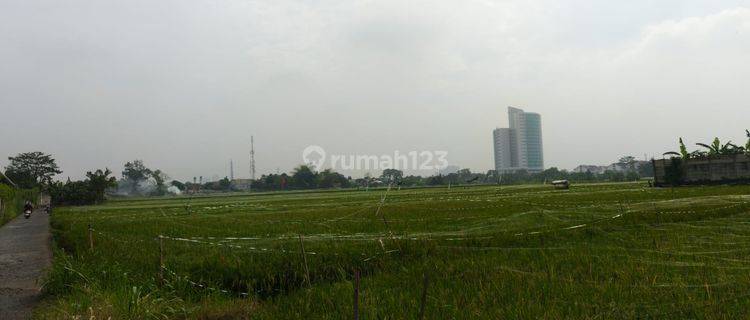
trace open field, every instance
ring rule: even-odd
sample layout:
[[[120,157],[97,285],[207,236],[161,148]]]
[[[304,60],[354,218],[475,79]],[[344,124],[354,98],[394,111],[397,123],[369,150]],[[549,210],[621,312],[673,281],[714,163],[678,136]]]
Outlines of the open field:
[[[689,187],[673,189],[650,189],[641,184],[574,185],[571,190],[553,190],[548,186],[484,187],[390,190],[378,211],[386,190],[288,193],[212,197],[117,200],[102,206],[59,208],[53,215],[52,225],[58,252],[45,290],[51,295],[36,315],[41,318],[89,317],[122,319],[133,318],[231,318],[276,319],[282,318],[337,319],[352,317],[353,270],[362,270],[360,313],[364,319],[418,318],[425,274],[429,279],[425,308],[425,319],[580,318],[744,318],[750,299],[750,188],[746,186]],[[159,288],[159,235],[164,235],[164,284]],[[87,226],[92,225],[94,250],[89,249]],[[304,256],[299,235],[304,235]]]

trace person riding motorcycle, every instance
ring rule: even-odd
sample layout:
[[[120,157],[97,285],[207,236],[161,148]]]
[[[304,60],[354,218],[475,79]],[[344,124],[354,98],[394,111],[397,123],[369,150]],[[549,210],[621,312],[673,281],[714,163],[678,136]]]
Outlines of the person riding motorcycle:
[[[33,210],[33,206],[30,201],[26,201],[26,202],[24,205],[23,213],[25,219],[29,219]]]
[[[26,201],[25,205],[24,203],[24,207],[23,211],[25,212],[28,211],[33,211],[33,206],[31,202],[30,201]]]

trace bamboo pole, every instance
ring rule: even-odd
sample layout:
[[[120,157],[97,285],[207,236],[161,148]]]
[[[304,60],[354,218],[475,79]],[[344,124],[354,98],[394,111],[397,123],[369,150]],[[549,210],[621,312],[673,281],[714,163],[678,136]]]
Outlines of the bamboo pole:
[[[88,226],[88,235],[89,245],[90,251],[94,252],[94,247],[93,230],[90,223]]]
[[[355,270],[354,275],[354,287],[353,308],[353,319],[355,320],[359,320],[359,302],[360,272],[359,270]]]
[[[425,317],[426,303],[427,293],[429,282],[429,278],[427,273],[424,274],[423,283],[423,289],[421,299],[421,304],[419,318],[417,319],[423,320]]]
[[[299,239],[300,243],[301,253],[304,265],[305,275],[305,279],[309,288],[311,286],[311,282],[308,265],[306,257],[306,253],[304,247],[303,235],[299,233]]]
[[[165,250],[164,249],[164,237],[161,235],[158,236],[159,244],[159,267],[158,278],[159,286],[163,286],[164,282],[164,270],[165,266],[164,257]]]

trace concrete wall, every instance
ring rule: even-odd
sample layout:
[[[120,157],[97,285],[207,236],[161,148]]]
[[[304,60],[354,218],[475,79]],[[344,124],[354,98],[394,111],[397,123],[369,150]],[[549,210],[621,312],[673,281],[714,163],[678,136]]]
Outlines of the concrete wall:
[[[750,156],[746,155],[732,155],[728,156],[711,157],[696,159],[689,159],[683,162],[683,167],[684,171],[683,180],[683,184],[711,184],[729,182],[738,182],[745,181],[750,182]],[[671,166],[671,159],[663,159],[661,160],[654,160],[655,183],[658,186],[668,185],[665,179],[667,168]]]

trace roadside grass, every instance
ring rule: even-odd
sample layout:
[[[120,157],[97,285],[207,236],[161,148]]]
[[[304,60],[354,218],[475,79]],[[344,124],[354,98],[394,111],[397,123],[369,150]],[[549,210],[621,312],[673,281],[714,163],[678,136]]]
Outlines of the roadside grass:
[[[352,315],[353,270],[362,271],[360,311],[363,318],[401,319],[418,317],[424,274],[429,278],[426,319],[569,318],[736,318],[744,316],[750,297],[750,202],[748,186],[691,187],[671,189],[649,189],[640,184],[578,185],[567,191],[553,190],[546,186],[499,187],[495,186],[389,190],[378,216],[377,208],[387,190],[285,193],[184,198],[117,200],[101,206],[58,208],[52,218],[53,235],[56,246],[54,267],[45,283],[46,303],[35,315],[39,318],[111,317],[115,319],[236,319],[344,318]],[[159,287],[159,235],[164,235],[165,283]],[[93,226],[94,250],[89,250],[88,225]]]

